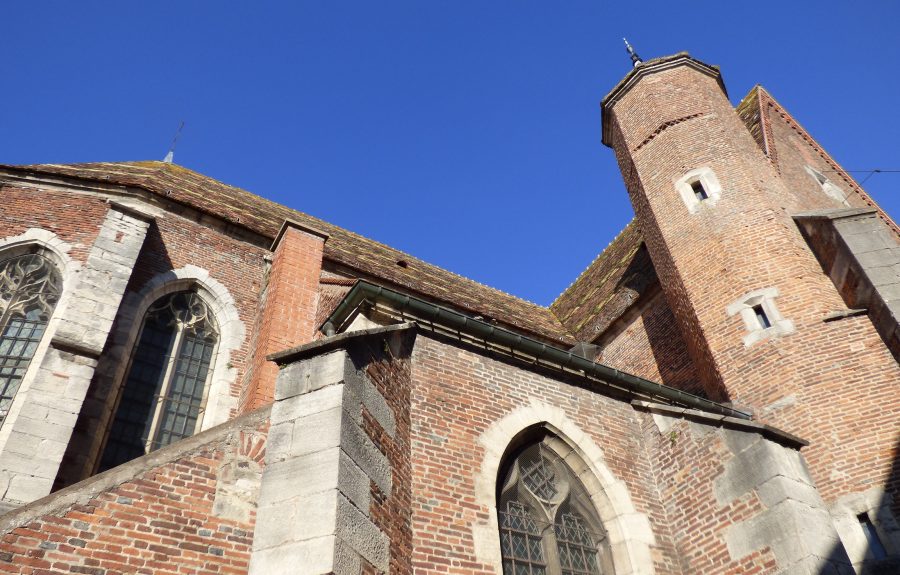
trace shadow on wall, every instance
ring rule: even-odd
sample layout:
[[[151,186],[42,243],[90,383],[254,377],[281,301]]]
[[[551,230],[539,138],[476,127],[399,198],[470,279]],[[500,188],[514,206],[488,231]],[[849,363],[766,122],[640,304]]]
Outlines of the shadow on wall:
[[[110,389],[111,381],[102,375],[104,369],[103,358],[108,356],[110,349],[116,342],[109,338],[104,347],[101,357],[101,362],[92,380],[53,487],[53,492],[90,477],[93,474],[97,457],[95,451],[100,445],[109,423],[108,419],[114,406],[109,400],[112,394],[118,394],[118,390]],[[126,288],[124,302],[129,294],[136,293],[155,275],[169,271],[174,267],[156,222],[149,226],[145,240]],[[110,334],[118,333],[122,309],[111,327]],[[126,350],[125,354],[130,354],[132,350]]]
[[[846,565],[847,553],[843,545],[839,545],[832,551],[828,564],[820,571],[818,575],[834,575],[846,573],[858,573],[862,575],[900,575],[900,548],[898,544],[900,533],[895,518],[900,518],[900,439],[893,450],[893,459],[889,475],[884,486],[884,495],[873,513],[875,518],[866,513],[858,516],[860,530],[865,534],[866,540],[865,558],[857,567],[859,571],[836,570],[835,565]]]

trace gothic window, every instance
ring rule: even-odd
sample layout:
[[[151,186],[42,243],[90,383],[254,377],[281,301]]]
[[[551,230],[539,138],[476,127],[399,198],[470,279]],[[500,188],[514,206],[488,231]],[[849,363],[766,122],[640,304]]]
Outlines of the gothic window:
[[[499,486],[498,513],[504,575],[609,575],[614,573],[606,534],[585,488],[551,446],[560,441],[550,434],[517,450],[505,465]]]
[[[39,253],[29,253],[0,261],[0,425],[6,417],[32,358],[41,339],[60,296],[62,285],[60,274],[54,265]]]
[[[201,421],[206,397],[207,383],[218,337],[217,329],[209,306],[195,293],[187,291],[170,294],[159,299],[148,308],[131,362],[100,465],[101,472],[193,434]]]

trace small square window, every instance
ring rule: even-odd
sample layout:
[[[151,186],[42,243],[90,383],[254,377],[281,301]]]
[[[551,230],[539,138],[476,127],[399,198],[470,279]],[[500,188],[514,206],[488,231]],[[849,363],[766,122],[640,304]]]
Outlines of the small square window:
[[[702,201],[708,199],[709,196],[702,183],[698,179],[690,184],[692,190],[694,194],[698,201]]]
[[[766,329],[771,327],[771,323],[761,303],[752,307],[754,313],[758,322],[759,322],[761,328]]]

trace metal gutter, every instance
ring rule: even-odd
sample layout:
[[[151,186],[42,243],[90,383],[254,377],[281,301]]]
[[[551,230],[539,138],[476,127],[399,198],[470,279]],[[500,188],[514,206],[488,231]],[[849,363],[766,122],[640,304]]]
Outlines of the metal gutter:
[[[647,380],[589,360],[565,350],[555,347],[460,313],[384,287],[359,280],[319,329],[326,335],[333,336],[364,302],[387,304],[413,317],[451,328],[474,336],[481,340],[519,352],[566,369],[582,372],[586,375],[617,385],[634,392],[678,405],[746,420],[752,419],[750,414],[694,395]]]

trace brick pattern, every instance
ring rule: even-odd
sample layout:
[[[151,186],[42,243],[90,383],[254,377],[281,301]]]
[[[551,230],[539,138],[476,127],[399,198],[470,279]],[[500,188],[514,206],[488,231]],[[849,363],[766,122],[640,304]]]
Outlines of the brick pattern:
[[[625,482],[637,512],[648,514],[657,543],[653,551],[656,572],[660,575],[681,573],[664,510],[659,501],[652,475],[652,465],[644,450],[639,417],[628,404],[561,381],[530,372],[479,352],[448,345],[420,333],[413,352],[411,421],[412,445],[412,515],[413,537],[412,567],[415,572],[495,575],[498,566],[478,563],[474,550],[472,525],[487,519],[490,510],[476,503],[474,479],[486,454],[478,439],[490,425],[518,407],[530,405],[531,397],[559,407],[603,450],[606,464],[618,478]]]
[[[697,395],[705,396],[705,391],[699,379],[673,315],[661,293],[657,293],[645,309],[620,333],[611,341],[604,346],[598,361],[626,372]]]
[[[684,573],[716,573],[731,575],[741,575],[749,573],[776,573],[776,559],[767,547],[736,561],[731,560],[724,538],[725,530],[735,524],[753,517],[766,510],[754,491],[725,506],[718,505],[714,491],[715,479],[722,475],[726,462],[732,457],[720,435],[682,421],[675,422],[664,434],[659,429],[649,415],[642,421],[646,447],[653,462],[658,491],[679,557],[679,565]]]
[[[241,435],[238,444],[214,443],[171,462],[145,470],[127,481],[98,493],[88,500],[73,504],[61,510],[32,517],[5,533],[0,540],[0,572],[27,575],[46,575],[64,573],[79,573],[91,575],[183,575],[246,574],[255,516],[252,512],[247,522],[218,518],[213,510],[216,492],[218,470],[222,462],[235,451],[262,464],[264,453],[260,440],[250,440],[253,434]],[[257,432],[265,433],[266,424]]]
[[[762,420],[800,435],[812,442],[806,454],[816,481],[826,501],[885,482],[890,473],[894,437],[884,431],[896,428],[900,413],[896,384],[900,371],[867,318],[824,323],[825,316],[845,307],[836,289],[821,268],[789,215],[809,208],[803,194],[793,194],[737,116],[715,79],[684,66],[644,77],[614,108],[613,145],[664,292],[709,396],[751,407]],[[780,290],[777,305],[783,316],[794,322],[796,333],[743,346],[744,322],[725,313],[727,306],[750,291],[771,286]],[[722,197],[714,207],[690,214],[672,184],[685,171],[702,166],[712,167],[723,187]],[[663,121],[696,113],[705,115],[666,129],[636,153],[630,151]]]
[[[243,410],[247,412],[269,403],[273,400],[278,367],[265,359],[267,355],[311,341],[316,327],[315,322],[318,303],[319,278],[321,273],[324,238],[288,226],[276,247],[265,293],[261,305],[252,362],[248,375],[243,401]]]
[[[157,215],[150,227],[126,289],[126,295],[137,295],[154,278],[171,270],[193,265],[201,266],[232,295],[241,322],[246,326],[248,334],[240,347],[232,351],[229,360],[236,373],[230,392],[236,403],[240,395],[259,296],[264,278],[264,256],[268,250],[209,222],[198,221],[197,215],[180,209],[180,213],[164,212]],[[112,375],[98,372],[92,380],[84,406],[77,422],[55,486],[61,488],[85,478],[93,472],[93,465],[104,440],[103,434],[115,406],[120,381],[114,381]],[[107,340],[103,354],[108,354],[113,346],[121,346],[126,342]],[[109,332],[114,333],[128,332],[128,326],[123,330],[118,317]],[[73,195],[63,195],[58,201],[73,202]]]
[[[393,358],[383,345],[380,349],[369,345],[364,353],[367,357],[365,372],[368,378],[386,401],[394,414],[396,425],[395,433],[391,436],[363,406],[363,429],[378,449],[387,456],[392,472],[392,488],[389,496],[385,496],[375,482],[371,482],[371,494],[370,517],[381,532],[387,534],[390,540],[390,575],[408,575],[412,573],[411,478],[412,468],[410,457],[410,362],[406,353],[402,353],[400,358]],[[372,565],[365,565],[363,573],[376,573]]]
[[[0,195],[3,199],[3,208],[0,212],[0,237],[16,236],[31,228],[38,228],[51,231],[73,247],[68,255],[75,261],[84,262],[87,258],[88,251],[95,240],[108,210],[108,205],[100,198],[75,195],[63,192],[7,185],[0,187]]]

